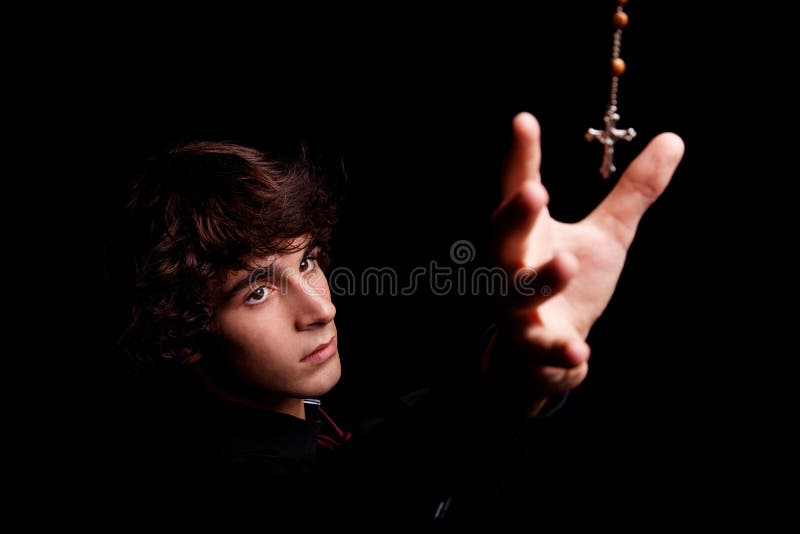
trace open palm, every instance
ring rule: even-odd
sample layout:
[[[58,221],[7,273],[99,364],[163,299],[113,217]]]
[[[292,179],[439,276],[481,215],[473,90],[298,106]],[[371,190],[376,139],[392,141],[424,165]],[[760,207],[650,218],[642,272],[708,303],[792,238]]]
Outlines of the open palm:
[[[497,333],[491,356],[500,381],[509,380],[535,405],[552,394],[573,388],[583,380],[588,369],[589,348],[585,341],[591,327],[607,305],[616,286],[640,218],[667,186],[683,154],[683,143],[676,134],[665,133],[654,138],[628,168],[612,191],[590,215],[578,223],[566,224],[552,219],[547,207],[548,194],[541,182],[540,169],[541,155],[539,126],[532,114],[520,113],[513,122],[515,140],[502,181],[503,200],[493,216],[493,251],[499,265],[519,280],[534,279],[533,291],[501,301]],[[520,370],[524,370],[525,380],[520,379]]]

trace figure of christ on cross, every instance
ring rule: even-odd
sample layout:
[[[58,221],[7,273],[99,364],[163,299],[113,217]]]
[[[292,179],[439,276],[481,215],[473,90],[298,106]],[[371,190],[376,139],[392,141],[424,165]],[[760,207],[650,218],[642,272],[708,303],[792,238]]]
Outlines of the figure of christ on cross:
[[[592,128],[588,129],[585,135],[587,141],[598,140],[604,145],[604,155],[600,171],[603,178],[607,178],[617,170],[613,162],[614,148],[614,144],[621,139],[628,141],[632,140],[636,135],[634,128],[622,129],[615,128],[620,117],[616,110],[616,106],[611,106],[604,117],[605,129],[601,130]]]

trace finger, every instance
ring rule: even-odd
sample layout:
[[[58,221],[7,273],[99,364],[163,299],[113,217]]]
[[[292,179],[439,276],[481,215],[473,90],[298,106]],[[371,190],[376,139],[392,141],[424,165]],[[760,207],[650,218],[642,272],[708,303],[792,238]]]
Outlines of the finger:
[[[680,137],[671,133],[665,133],[654,138],[635,160],[631,163],[614,188],[604,200],[589,216],[600,225],[615,233],[625,247],[629,246],[633,238],[640,219],[647,209],[661,194],[667,186],[683,155],[684,145]]]
[[[507,309],[512,313],[524,313],[530,308],[540,305],[557,294],[565,288],[578,271],[579,267],[579,262],[576,256],[569,252],[559,252],[552,259],[539,269],[525,268],[518,269],[515,273],[511,282],[510,295],[510,305]]]
[[[583,363],[574,367],[567,368],[556,366],[547,366],[540,369],[538,373],[538,381],[542,390],[546,392],[551,396],[556,394],[563,393],[570,391],[582,383],[588,373],[588,363]]]
[[[501,182],[501,193],[504,200],[509,198],[515,194],[526,180],[540,181],[540,165],[541,161],[540,130],[539,124],[535,117],[529,113],[523,112],[516,115],[512,122],[512,126],[514,138]]]
[[[550,351],[536,354],[529,372],[529,387],[538,392],[538,394],[548,396],[569,391],[580,385],[588,374],[588,363],[590,352],[588,345],[580,340],[554,348]]]
[[[526,241],[536,223],[537,218],[546,208],[549,198],[547,191],[540,182],[529,182],[524,184],[514,196],[494,213],[492,217],[492,226],[495,260],[502,266],[512,272],[523,266],[523,261]]]
[[[588,362],[591,354],[590,346],[584,340],[571,340],[563,345],[564,357],[567,361],[575,366]]]
[[[549,343],[549,346],[545,350],[540,346],[542,343],[536,343],[531,345],[531,357],[534,364],[539,367],[556,367],[562,369],[571,369],[588,362],[591,351],[589,345],[584,341],[576,339],[568,341],[561,340]]]
[[[510,338],[502,337],[503,341],[499,341],[497,354],[509,355],[514,360],[525,363],[531,373],[539,373],[543,367],[555,367],[563,369],[570,369],[588,362],[591,351],[589,345],[583,340],[576,337],[555,334],[550,330],[539,327],[529,327],[522,330],[525,334],[520,338]]]

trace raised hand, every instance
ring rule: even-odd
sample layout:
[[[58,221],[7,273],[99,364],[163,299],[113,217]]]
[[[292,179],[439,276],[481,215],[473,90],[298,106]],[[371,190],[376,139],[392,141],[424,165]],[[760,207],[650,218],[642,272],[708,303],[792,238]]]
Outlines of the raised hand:
[[[539,124],[531,114],[519,113],[513,121],[514,141],[501,185],[503,200],[493,215],[493,252],[498,264],[512,276],[529,276],[535,271],[535,295],[511,296],[500,301],[496,335],[488,353],[487,370],[492,381],[523,406],[526,413],[536,413],[549,396],[572,389],[583,381],[588,371],[589,347],[585,341],[590,329],[610,300],[641,217],[667,186],[683,154],[683,142],[676,134],[665,133],[655,137],[630,165],[611,192],[595,210],[580,222],[571,224],[561,223],[552,218],[547,207],[549,196],[541,181],[540,171],[541,153]]]

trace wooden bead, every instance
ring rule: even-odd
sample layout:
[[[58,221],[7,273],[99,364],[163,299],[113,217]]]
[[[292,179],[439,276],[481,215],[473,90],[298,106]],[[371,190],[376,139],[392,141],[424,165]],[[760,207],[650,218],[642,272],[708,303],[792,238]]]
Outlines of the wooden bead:
[[[625,72],[626,66],[624,61],[620,58],[614,58],[611,63],[611,71],[614,76],[619,76]]]
[[[616,2],[618,6],[623,6],[628,3],[626,2],[629,0],[617,0]]]
[[[616,11],[613,17],[614,28],[620,29],[626,27],[629,21],[629,17],[625,12],[621,11]]]

